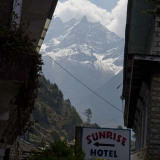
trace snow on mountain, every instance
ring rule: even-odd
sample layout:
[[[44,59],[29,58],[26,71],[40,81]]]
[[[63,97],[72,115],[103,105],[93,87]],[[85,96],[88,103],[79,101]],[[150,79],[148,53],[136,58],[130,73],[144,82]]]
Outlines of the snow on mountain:
[[[57,83],[60,89],[63,91],[65,98],[70,98],[72,102],[79,112],[80,110],[81,103],[88,94],[91,92],[80,84],[67,73],[44,54],[43,52],[45,52],[52,57],[52,58],[86,85],[94,90],[98,89],[114,76],[118,74],[122,70],[123,58],[124,39],[118,37],[115,33],[111,32],[104,26],[98,22],[94,23],[88,21],[86,17],[82,17],[84,18],[79,22],[73,19],[68,22],[63,23],[60,18],[55,18],[51,23],[50,28],[47,34],[43,45],[41,50],[43,57],[44,62],[43,71],[45,76],[53,82]]]
[[[84,17],[79,23],[74,19],[68,22],[64,23],[59,19],[61,18],[55,18],[55,19],[52,23],[49,32],[46,37],[45,41],[42,48],[44,49],[44,45],[45,47],[45,51],[53,57],[62,59],[66,58],[72,60],[73,62],[77,61],[83,63],[81,64],[86,64],[90,62],[96,69],[101,70],[108,72],[113,72],[113,74],[116,74],[122,70],[122,64],[123,58],[122,54],[123,50],[123,46],[124,40],[118,37],[118,36],[111,32],[101,24],[98,22],[96,23],[88,22],[86,17]]]

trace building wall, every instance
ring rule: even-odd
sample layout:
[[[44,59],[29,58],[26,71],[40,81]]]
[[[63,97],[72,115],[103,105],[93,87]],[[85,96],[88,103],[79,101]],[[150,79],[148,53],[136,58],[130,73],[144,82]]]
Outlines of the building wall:
[[[160,73],[154,73],[152,74],[151,87],[151,104],[149,108],[148,121],[148,126],[147,135],[148,133],[147,140],[148,150],[148,154],[150,158],[150,159],[155,160],[159,160],[160,158]]]
[[[13,5],[13,0],[0,0],[0,21],[3,20],[5,24],[9,23],[9,18],[10,20]]]
[[[139,96],[138,102],[137,105],[137,109],[134,122],[134,131],[136,134],[136,150],[140,152],[135,153],[141,155],[141,151],[145,148],[147,148],[146,157],[147,155],[147,160],[159,160],[160,154],[160,73],[152,73],[151,78],[150,84],[143,83],[142,86]]]
[[[42,32],[44,28],[46,21],[48,17],[49,13],[52,3],[53,0],[25,0],[23,1],[22,14],[22,19],[23,23],[27,24],[27,32],[34,41],[35,46],[37,47],[39,40],[41,37]],[[54,0],[55,2],[58,0]],[[54,8],[56,5],[55,3],[55,5]]]
[[[148,118],[147,140],[148,150],[149,159],[158,160],[160,159],[160,75],[159,66],[153,69],[151,75],[151,87],[150,85],[151,91],[150,90],[151,96],[151,103],[149,107]],[[159,56],[160,54],[160,17],[156,17],[155,21],[154,32],[152,42],[151,54],[154,55]],[[157,58],[158,60],[158,57]]]
[[[147,83],[143,82],[139,96],[138,102],[137,105],[137,110],[135,116],[134,125],[134,129],[133,127],[135,134],[136,132],[136,150],[139,150],[146,147],[147,143],[146,138],[147,140],[147,131],[148,115],[148,110],[150,103],[150,92],[149,87]]]
[[[151,40],[148,45],[151,46],[148,51],[150,55],[153,55],[153,61],[148,61],[148,80],[144,79],[141,88],[137,104],[137,108],[134,121],[134,125],[133,129],[136,134],[136,150],[137,150],[136,154],[140,154],[142,149],[146,148],[147,152],[146,153],[147,160],[159,160],[160,158],[160,65],[158,64],[160,52],[160,19],[158,16],[155,20],[155,24],[153,29],[152,36]]]
[[[155,21],[154,32],[152,41],[152,45],[150,53],[152,55],[160,55],[160,17],[156,17]]]

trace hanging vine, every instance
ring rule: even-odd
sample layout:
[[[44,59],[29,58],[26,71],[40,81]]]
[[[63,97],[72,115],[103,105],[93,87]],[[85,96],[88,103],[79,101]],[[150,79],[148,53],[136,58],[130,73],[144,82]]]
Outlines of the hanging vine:
[[[17,25],[16,23],[12,21],[10,25],[11,26],[6,26],[2,21],[0,24],[0,80],[9,80],[20,83],[22,87],[21,88],[15,100],[13,105],[17,106],[18,107],[14,109],[13,113],[15,113],[16,117],[10,116],[9,122],[8,123],[8,127],[6,127],[5,134],[6,137],[12,133],[9,132],[12,132],[14,138],[26,131],[27,128],[29,127],[27,122],[29,121],[30,115],[32,111],[34,106],[34,102],[38,94],[39,80],[38,81],[41,71],[42,61],[41,56],[36,50],[34,45],[28,34],[26,34],[26,28],[24,24]],[[13,129],[8,129],[11,128]]]
[[[147,13],[149,13],[151,15],[156,16],[160,16],[160,0],[147,0],[148,2],[152,2],[154,4],[154,8],[150,10],[147,11]]]

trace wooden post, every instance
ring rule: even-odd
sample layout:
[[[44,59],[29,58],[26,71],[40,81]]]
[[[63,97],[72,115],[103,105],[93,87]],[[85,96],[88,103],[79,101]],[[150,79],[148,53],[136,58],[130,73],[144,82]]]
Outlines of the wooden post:
[[[78,158],[79,154],[81,154],[82,150],[82,132],[83,128],[80,126],[76,126],[75,135],[75,146],[74,151],[76,156],[77,156]]]
[[[76,126],[75,137],[75,143],[81,144],[82,146],[82,127],[80,126]]]

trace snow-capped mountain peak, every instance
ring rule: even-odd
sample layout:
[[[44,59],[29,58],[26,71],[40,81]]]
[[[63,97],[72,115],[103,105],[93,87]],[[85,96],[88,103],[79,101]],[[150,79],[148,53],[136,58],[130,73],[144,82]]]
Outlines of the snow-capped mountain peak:
[[[81,19],[82,20],[78,22],[74,19],[73,19],[68,22],[63,23],[60,18],[56,18],[52,25],[51,24],[51,29],[48,34],[44,44],[44,45],[48,47],[45,47],[45,51],[49,52],[54,58],[60,58],[64,59],[64,57],[69,58],[70,62],[73,61],[78,63],[87,64],[86,62],[91,62],[95,69],[104,72],[113,72],[113,74],[117,74],[122,68],[122,66],[123,56],[122,56],[124,40],[115,34],[111,32],[99,22],[94,23],[88,21],[86,16],[85,16]],[[57,33],[52,33],[55,32]]]
[[[47,52],[50,56],[78,79],[88,86],[94,90],[100,87],[117,74],[122,70],[123,60],[124,39],[121,38],[114,33],[109,31],[105,26],[98,22],[89,22],[86,16],[79,21],[73,19],[68,22],[63,22],[59,17],[55,18],[52,22],[49,30],[46,36],[46,38],[42,47],[42,51]],[[83,97],[90,93],[85,88],[71,77],[59,66],[53,62],[48,58],[44,55],[43,57],[44,63],[43,71],[46,77],[52,81],[58,84],[59,88],[63,91],[65,98],[70,98],[72,102],[75,106],[79,107],[79,102],[83,101]]]

